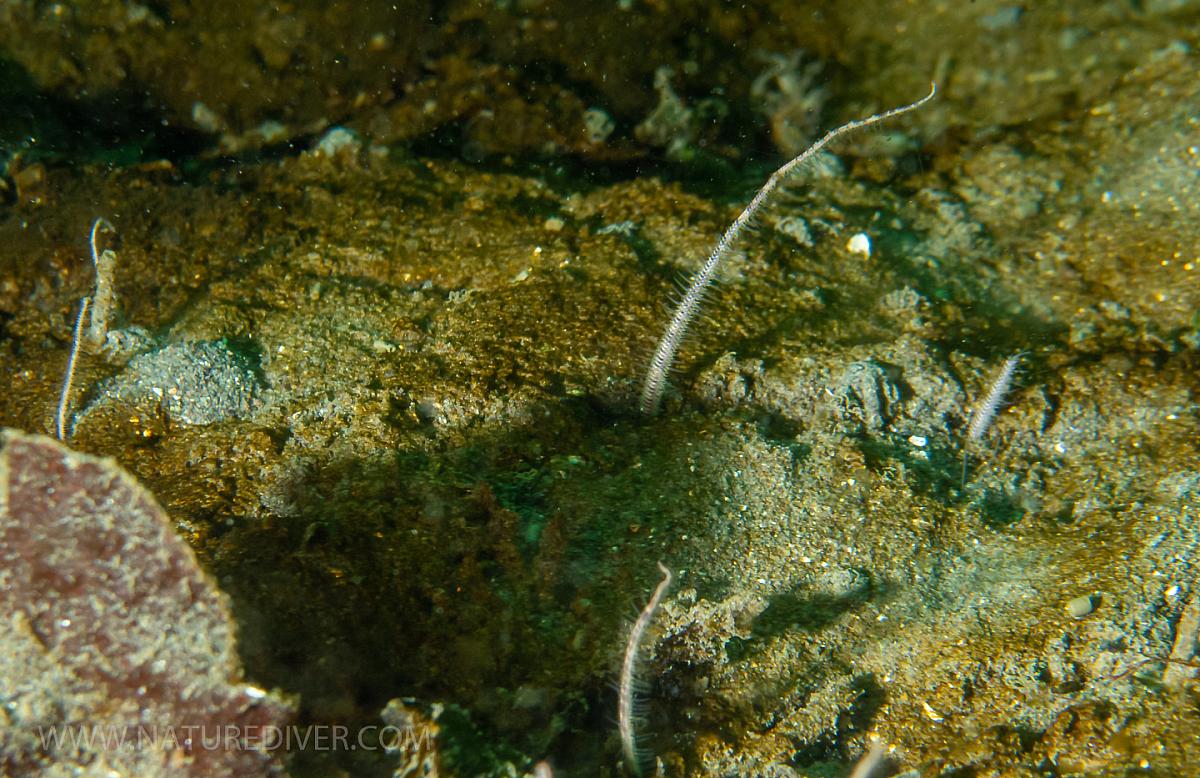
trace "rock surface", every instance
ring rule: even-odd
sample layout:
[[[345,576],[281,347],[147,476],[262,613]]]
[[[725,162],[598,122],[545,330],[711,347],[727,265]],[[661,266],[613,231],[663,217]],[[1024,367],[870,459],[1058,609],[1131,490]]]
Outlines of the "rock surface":
[[[847,770],[878,736],[897,771],[988,775],[1176,773],[1200,761],[1193,605],[1200,594],[1200,266],[1197,203],[1195,3],[922,4],[876,0],[865,3],[624,3],[583,20],[560,2],[455,6],[423,40],[432,52],[404,91],[295,118],[354,131],[312,139],[313,152],[172,163],[10,165],[11,194],[0,221],[0,423],[51,431],[77,301],[92,288],[85,230],[100,213],[117,227],[119,326],[146,328],[155,346],[123,363],[87,354],[77,372],[73,447],[115,457],[155,493],[236,604],[244,663],[254,678],[300,695],[302,720],[373,724],[388,701],[405,697],[404,714],[435,722],[444,772],[498,776],[548,757],[558,775],[618,775],[609,686],[625,640],[625,621],[654,585],[660,559],[678,578],[647,643],[647,743],[669,776],[820,775]],[[781,159],[761,152],[796,143],[817,105],[822,127],[923,95],[932,74],[939,98],[880,133],[839,144],[770,207],[721,276],[681,354],[662,412],[648,420],[635,412],[641,374],[665,320],[675,278],[692,271]],[[201,425],[135,391],[138,366],[198,344],[230,344],[238,367],[215,372],[206,397],[235,398],[235,410]],[[1025,353],[1005,404],[977,447],[965,448],[966,424],[1005,359]],[[381,769],[380,754],[293,754],[295,774]],[[206,135],[207,150],[236,146],[265,110],[248,102],[243,124]],[[815,60],[829,81],[804,79]],[[861,233],[870,256],[847,247]]]

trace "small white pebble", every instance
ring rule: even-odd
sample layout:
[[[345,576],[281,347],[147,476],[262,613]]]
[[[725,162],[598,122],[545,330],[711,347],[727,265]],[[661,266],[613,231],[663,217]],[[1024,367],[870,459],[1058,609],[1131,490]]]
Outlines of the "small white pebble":
[[[555,217],[551,217],[546,219],[543,225],[543,228],[548,231],[555,232],[561,231],[565,224],[561,218]]]
[[[1076,619],[1082,619],[1091,613],[1094,608],[1094,602],[1091,595],[1082,595],[1070,600],[1067,604],[1067,610],[1069,615]]]
[[[192,111],[192,119],[194,124],[203,131],[212,134],[219,132],[224,126],[224,122],[217,113],[202,102],[197,101],[193,104]]]
[[[329,158],[339,157],[344,154],[352,156],[358,153],[362,145],[361,141],[356,133],[343,127],[335,126],[326,131],[324,135],[318,140],[311,150],[314,155]]]
[[[1180,586],[1176,584],[1167,588],[1164,593],[1164,598],[1168,604],[1173,604],[1178,597],[1180,590]]]
[[[847,250],[852,253],[860,254],[865,258],[871,257],[871,243],[869,237],[864,233],[860,232],[851,237],[846,246]]]
[[[919,447],[925,447],[927,443],[927,439],[925,436],[913,435],[908,438],[908,442],[912,445]]]

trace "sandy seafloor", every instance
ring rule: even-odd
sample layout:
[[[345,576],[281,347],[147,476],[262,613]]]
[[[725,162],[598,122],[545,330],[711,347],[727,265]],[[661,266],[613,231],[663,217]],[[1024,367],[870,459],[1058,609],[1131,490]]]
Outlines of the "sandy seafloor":
[[[689,1],[297,4],[291,9],[224,3],[47,3],[0,1],[0,164],[0,425],[52,436],[79,300],[94,288],[88,229],[101,216],[100,246],[117,253],[111,348],[82,350],[67,420],[71,448],[114,459],[154,494],[231,602],[245,677],[294,700],[300,725],[379,725],[382,708],[435,737],[398,753],[312,749],[279,756],[292,775],[527,775],[544,758],[557,776],[623,776],[614,687],[630,624],[668,566],[675,578],[641,650],[644,773],[671,776],[845,776],[874,741],[888,749],[876,776],[1200,776],[1200,219],[1200,4],[1189,0],[1007,2],[699,3]],[[840,141],[774,199],[721,268],[655,417],[637,411],[642,377],[679,287],[774,168],[836,124],[920,98],[936,80],[937,98],[885,127]],[[22,749],[16,707],[0,708],[0,764],[14,774],[79,775],[120,755]],[[968,445],[968,422],[1008,358],[1021,360],[992,424]],[[0,702],[41,696],[38,665],[0,677]],[[51,724],[87,720],[71,699],[43,699]]]

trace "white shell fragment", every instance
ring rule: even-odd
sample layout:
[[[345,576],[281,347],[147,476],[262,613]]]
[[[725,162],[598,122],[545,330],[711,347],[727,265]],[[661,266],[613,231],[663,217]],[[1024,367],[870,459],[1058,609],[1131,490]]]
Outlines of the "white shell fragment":
[[[846,248],[851,253],[860,254],[865,258],[871,257],[871,243],[869,238],[865,233],[859,232],[852,236],[847,243]]]
[[[1076,619],[1082,619],[1092,612],[1095,606],[1092,595],[1082,595],[1070,600],[1067,604],[1067,610],[1070,616]]]

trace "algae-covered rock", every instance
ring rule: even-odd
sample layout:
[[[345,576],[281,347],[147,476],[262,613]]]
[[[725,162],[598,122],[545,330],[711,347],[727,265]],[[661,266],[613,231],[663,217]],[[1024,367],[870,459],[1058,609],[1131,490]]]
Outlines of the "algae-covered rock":
[[[192,551],[177,537],[157,502],[114,462],[76,453],[49,439],[5,430],[0,451],[0,619],[4,623],[0,667],[0,765],[9,774],[70,775],[135,774],[145,776],[269,775],[281,772],[271,742],[291,716],[288,704],[277,696],[243,682],[236,653],[233,622],[224,596],[198,565]]]

